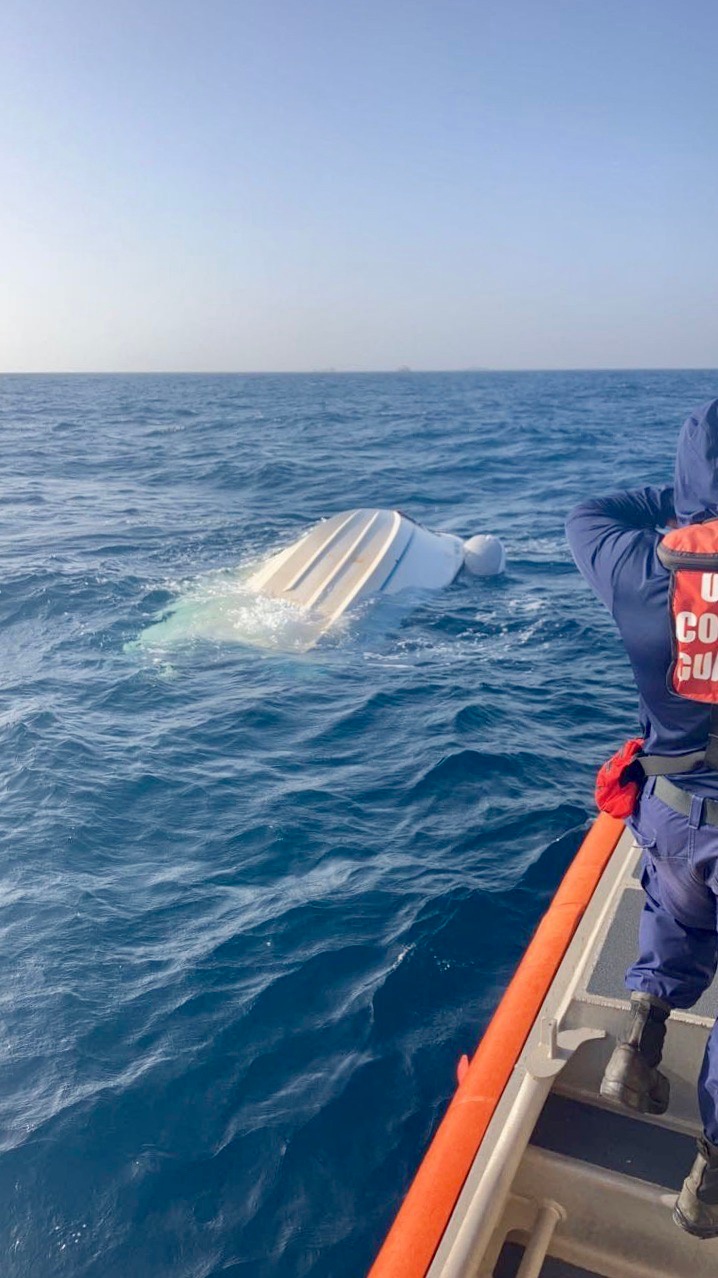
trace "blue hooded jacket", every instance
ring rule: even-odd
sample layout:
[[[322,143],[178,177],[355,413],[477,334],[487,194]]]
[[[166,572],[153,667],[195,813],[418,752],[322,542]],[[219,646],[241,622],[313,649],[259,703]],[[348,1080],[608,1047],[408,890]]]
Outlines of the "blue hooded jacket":
[[[670,575],[657,558],[657,547],[670,520],[682,525],[718,517],[718,399],[695,411],[682,426],[677,447],[674,487],[650,487],[616,493],[580,504],[569,515],[566,526],[568,540],[576,564],[596,595],[612,613],[630,661],[639,694],[639,715],[647,753],[676,755],[702,749],[707,745],[711,709],[675,694],[667,685],[672,656],[668,598]],[[670,778],[675,783],[696,794],[718,796],[718,772],[702,768]]]

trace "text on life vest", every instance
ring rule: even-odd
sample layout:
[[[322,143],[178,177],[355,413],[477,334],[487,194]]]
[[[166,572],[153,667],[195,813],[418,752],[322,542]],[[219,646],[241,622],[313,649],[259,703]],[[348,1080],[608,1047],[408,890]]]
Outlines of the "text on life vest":
[[[701,610],[698,599],[694,605],[695,610],[685,608],[674,613],[675,634],[678,645],[678,651],[674,679],[679,685],[688,680],[718,681],[718,612]],[[701,573],[700,600],[709,603],[718,603],[718,573]],[[703,652],[696,649],[700,646],[704,646]],[[705,651],[705,645],[712,650]]]

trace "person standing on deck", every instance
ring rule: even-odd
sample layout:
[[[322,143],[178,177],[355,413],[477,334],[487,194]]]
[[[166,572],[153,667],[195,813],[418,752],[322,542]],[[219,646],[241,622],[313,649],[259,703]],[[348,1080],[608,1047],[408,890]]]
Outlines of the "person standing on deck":
[[[669,1101],[669,1080],[658,1070],[670,1011],[692,1007],[711,983],[718,967],[717,895],[718,891],[718,740],[709,750],[711,723],[718,724],[718,710],[675,691],[671,684],[675,647],[669,596],[671,575],[658,553],[666,527],[684,527],[718,519],[718,403],[716,399],[690,416],[682,427],[677,448],[674,486],[623,491],[582,503],[571,512],[566,525],[568,541],[579,571],[613,616],[630,661],[639,695],[639,712],[643,737],[642,753],[631,767],[640,771],[640,793],[628,823],[643,851],[642,881],[645,897],[638,938],[639,956],[625,976],[631,995],[631,1012],[624,1039],[615,1048],[601,1084],[601,1094],[645,1113],[664,1113]],[[700,1237],[718,1236],[718,1021],[708,1040],[698,1084],[699,1105],[704,1131],[694,1165],[684,1183],[673,1214],[677,1225]]]

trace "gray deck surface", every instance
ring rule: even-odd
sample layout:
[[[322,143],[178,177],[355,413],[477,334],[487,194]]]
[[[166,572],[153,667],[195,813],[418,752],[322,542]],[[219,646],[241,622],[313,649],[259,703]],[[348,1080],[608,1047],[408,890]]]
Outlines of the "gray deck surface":
[[[683,1234],[672,1221],[673,1199],[694,1161],[700,1124],[695,1087],[710,1022],[718,1017],[718,980],[688,1013],[674,1012],[666,1048],[665,1067],[671,1081],[671,1102],[667,1116],[639,1116],[601,1100],[598,1086],[612,1047],[626,1025],[628,992],[623,977],[637,955],[639,921],[645,897],[639,883],[640,859],[627,834],[622,839],[566,957],[545,1010],[541,1041],[543,1054],[536,1048],[536,1025],[531,1050],[511,1094],[516,1105],[528,1077],[540,1085],[546,1060],[546,1026],[564,1023],[580,1040],[565,1064],[545,1101],[513,1181],[513,1199],[504,1210],[503,1232],[495,1236],[494,1247],[504,1243],[491,1278],[516,1278],[524,1255],[525,1231],[535,1227],[535,1206],[545,1200],[562,1204],[564,1214],[548,1246],[575,1263],[547,1255],[541,1268],[541,1278],[598,1278],[623,1272],[643,1278],[652,1271],[668,1278],[718,1278],[718,1247]],[[451,1268],[453,1276],[476,1270]],[[580,1042],[582,1029],[590,1033]]]
[[[494,1271],[493,1278],[516,1278],[525,1249],[517,1243],[507,1242],[504,1246]],[[541,1269],[541,1278],[602,1278],[594,1272],[577,1267],[552,1257],[547,1257]]]
[[[549,1097],[534,1131],[531,1143],[543,1148],[678,1191],[696,1153],[695,1142],[691,1137],[660,1126],[634,1119],[627,1113],[613,1113],[553,1093]]]
[[[635,959],[637,951],[638,924],[644,898],[643,891],[633,887],[626,887],[624,891],[595,967],[587,986],[587,993],[605,997],[620,998],[628,997],[624,982],[625,971]],[[718,981],[714,984],[691,1010],[698,1015],[713,1018],[718,1017]]]

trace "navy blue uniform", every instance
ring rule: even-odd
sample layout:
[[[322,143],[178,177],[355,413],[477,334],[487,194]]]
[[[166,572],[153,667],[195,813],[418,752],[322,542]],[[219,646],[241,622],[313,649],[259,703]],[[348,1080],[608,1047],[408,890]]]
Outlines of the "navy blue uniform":
[[[707,747],[710,709],[675,694],[667,684],[672,657],[668,598],[670,575],[657,558],[657,547],[668,523],[686,524],[718,517],[718,399],[698,410],[685,422],[678,441],[674,486],[621,492],[580,504],[568,517],[567,536],[576,563],[596,595],[612,613],[629,658],[639,694],[639,715],[646,753],[677,756]],[[655,778],[647,781],[630,825],[644,852],[642,881],[646,896],[639,934],[639,957],[626,975],[627,988],[656,996],[677,1008],[691,1008],[714,978],[718,961],[716,898],[718,891],[718,827],[703,822],[703,798],[718,798],[718,772],[704,767],[670,777],[672,782],[695,796],[688,818],[672,810],[654,794]],[[718,1027],[714,1028],[707,1047],[699,1084],[699,1099],[706,1136],[718,1145]]]

